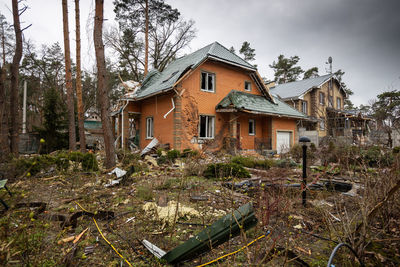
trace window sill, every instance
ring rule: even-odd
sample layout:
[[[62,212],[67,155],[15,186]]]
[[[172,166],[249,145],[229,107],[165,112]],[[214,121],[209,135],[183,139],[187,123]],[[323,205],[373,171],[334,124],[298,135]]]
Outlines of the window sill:
[[[257,134],[250,134],[249,132],[249,136],[255,136]]]
[[[211,93],[215,93],[215,90],[211,91],[212,90],[201,89],[201,91]]]
[[[145,140],[150,140],[154,139],[154,137],[146,137]]]

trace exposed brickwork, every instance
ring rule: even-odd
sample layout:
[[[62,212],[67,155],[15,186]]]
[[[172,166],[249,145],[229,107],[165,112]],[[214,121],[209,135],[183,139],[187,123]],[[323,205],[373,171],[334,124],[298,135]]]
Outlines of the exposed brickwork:
[[[140,147],[144,148],[152,139],[146,139],[146,118],[153,117],[154,121],[154,136],[162,143],[169,143],[172,148],[181,150],[187,148],[199,149],[202,147],[207,147],[212,150],[217,150],[222,148],[224,139],[227,137],[237,138],[234,129],[237,125],[233,120],[230,124],[230,118],[236,117],[236,122],[240,122],[240,143],[242,149],[255,149],[255,138],[263,139],[274,138],[273,132],[271,126],[272,122],[271,117],[244,113],[229,114],[216,112],[215,107],[231,90],[245,91],[244,86],[245,81],[251,81],[251,94],[262,95],[252,80],[248,73],[240,69],[223,64],[210,61],[207,61],[200,66],[186,79],[179,86],[178,91],[184,91],[181,98],[177,96],[175,91],[162,95],[155,96],[138,102],[133,102],[128,105],[127,110],[141,113],[140,127]],[[204,145],[198,142],[199,115],[206,115],[215,116],[215,130],[214,128],[215,139],[207,140]],[[215,74],[215,92],[205,92],[200,90],[200,78],[202,70]],[[256,123],[256,135],[249,135],[249,119],[255,119]],[[280,125],[290,130],[295,126],[295,120],[290,120],[292,123]],[[175,106],[175,110],[168,115],[165,120],[163,116],[172,109],[171,97],[173,97]],[[273,121],[278,121],[282,119],[276,118]]]
[[[182,133],[183,135],[182,126],[182,98],[179,96],[175,96],[174,99],[175,104],[174,117],[173,128],[174,130],[173,134],[174,142],[174,148],[180,150],[182,149]]]

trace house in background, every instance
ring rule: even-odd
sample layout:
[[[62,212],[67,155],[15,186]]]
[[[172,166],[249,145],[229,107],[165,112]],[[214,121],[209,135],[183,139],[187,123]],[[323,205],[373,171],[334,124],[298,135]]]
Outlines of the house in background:
[[[117,130],[116,135],[122,148],[127,148],[127,141],[131,138],[135,139],[138,146],[143,149],[153,138],[157,138],[161,143],[169,143],[171,148],[182,150],[186,148],[217,150],[225,147],[231,151],[244,150],[275,150],[279,153],[293,145],[297,139],[297,120],[306,119],[306,115],[296,110],[277,98],[273,97],[265,86],[256,68],[218,43],[215,42],[190,54],[180,58],[171,63],[161,73],[154,69],[148,73],[140,87],[122,98],[120,107],[113,115],[113,122]]]
[[[347,97],[347,95],[340,83],[333,74],[329,74],[321,76],[303,80],[270,86],[270,93],[277,96],[295,109],[311,117],[309,121],[303,121],[300,126],[301,130],[310,133],[313,131],[317,133],[317,138],[328,136],[336,137],[341,136],[349,136],[356,139],[365,136],[368,129],[368,124],[369,118],[362,116],[358,113],[351,111],[344,110],[344,102]]]

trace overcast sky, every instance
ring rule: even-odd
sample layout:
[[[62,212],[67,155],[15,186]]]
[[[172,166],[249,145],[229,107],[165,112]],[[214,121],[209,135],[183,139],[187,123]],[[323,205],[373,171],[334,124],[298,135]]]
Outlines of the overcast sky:
[[[296,55],[300,57],[299,65],[305,70],[314,66],[319,67],[320,75],[325,74],[327,66],[325,62],[329,56],[333,56],[333,70],[341,69],[346,72],[343,79],[354,94],[350,99],[357,105],[364,104],[384,90],[400,89],[400,0],[395,0],[246,0],[165,0],[179,10],[185,19],[192,19],[196,22],[197,36],[186,53],[194,51],[216,40],[228,48],[234,46],[237,52],[243,41],[248,41],[256,51],[256,60],[250,63],[257,64],[262,76],[273,79],[273,71],[268,67],[281,53],[287,57]],[[26,38],[34,40],[37,45],[44,43],[50,44],[57,41],[63,44],[62,25],[61,0],[31,0],[26,3],[31,7],[21,16],[26,25],[33,24],[25,33]],[[94,54],[91,36],[94,1],[88,0],[81,0],[82,38],[83,44],[82,51],[86,68],[91,69],[90,65],[94,63]],[[69,0],[71,50],[74,51],[74,8],[73,1]],[[113,5],[111,0],[105,0],[105,10],[106,26],[114,23]],[[1,0],[0,12],[11,22],[11,0]]]

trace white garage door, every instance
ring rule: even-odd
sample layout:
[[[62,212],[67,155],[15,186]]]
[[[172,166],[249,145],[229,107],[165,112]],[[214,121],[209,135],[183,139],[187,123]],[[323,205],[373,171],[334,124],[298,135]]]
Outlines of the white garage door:
[[[290,148],[291,138],[291,132],[281,131],[277,131],[277,153],[279,154],[288,152]]]

